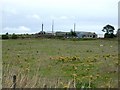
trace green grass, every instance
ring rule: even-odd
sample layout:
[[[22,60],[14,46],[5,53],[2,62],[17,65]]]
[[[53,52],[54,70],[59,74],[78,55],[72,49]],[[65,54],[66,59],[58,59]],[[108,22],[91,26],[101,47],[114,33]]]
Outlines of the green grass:
[[[118,87],[118,73],[117,69],[118,65],[118,48],[117,44],[118,44],[117,40],[111,40],[113,39],[107,40],[83,40],[73,41],[69,40],[49,39],[19,39],[17,40],[3,40],[2,43],[2,50],[3,70],[3,87],[11,87],[12,83],[12,77],[14,74],[17,75],[17,87],[33,87],[37,88],[45,86],[44,85],[44,83],[48,87],[62,87],[60,88],[66,87],[64,88],[71,87],[83,87],[88,88],[86,87],[103,88],[109,88]],[[99,46],[102,44],[104,46]]]

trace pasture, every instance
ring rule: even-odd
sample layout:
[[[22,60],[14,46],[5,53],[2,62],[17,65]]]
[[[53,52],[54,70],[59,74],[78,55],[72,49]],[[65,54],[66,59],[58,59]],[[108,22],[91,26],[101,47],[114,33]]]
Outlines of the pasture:
[[[52,88],[113,88],[118,87],[118,43],[116,39],[112,40],[113,39],[106,40],[102,39],[92,40],[86,40],[74,41],[70,40],[48,39],[18,39],[16,40],[3,40],[2,43],[2,53],[3,73],[2,77],[3,79],[3,83],[2,81],[3,88],[8,88],[12,87],[12,76],[15,74],[17,77],[16,87],[21,88],[19,87],[26,88],[41,88],[45,87]]]

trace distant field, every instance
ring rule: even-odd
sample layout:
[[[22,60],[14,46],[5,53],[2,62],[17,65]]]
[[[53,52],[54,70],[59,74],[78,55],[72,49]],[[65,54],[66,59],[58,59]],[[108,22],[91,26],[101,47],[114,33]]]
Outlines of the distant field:
[[[4,88],[8,87],[8,88],[12,86],[12,77],[14,74],[17,75],[17,87],[36,88],[44,87],[46,84],[46,87],[69,88],[73,87],[80,88],[109,88],[118,87],[118,73],[117,69],[118,65],[118,44],[117,40],[111,40],[113,39],[105,40],[89,40],[73,41],[69,40],[47,39],[25,39],[21,40],[19,39],[17,40],[3,40],[2,43],[2,49],[3,71],[3,86]]]

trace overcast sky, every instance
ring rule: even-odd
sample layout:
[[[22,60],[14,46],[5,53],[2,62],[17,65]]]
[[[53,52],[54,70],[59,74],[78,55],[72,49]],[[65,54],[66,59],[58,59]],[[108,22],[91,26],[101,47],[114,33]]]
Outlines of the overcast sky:
[[[118,1],[120,0],[2,0],[2,2],[0,2],[2,9],[0,9],[0,10],[2,13],[2,18],[0,18],[1,23],[2,27],[2,33],[7,33],[5,32],[12,33],[39,33],[37,32],[41,31],[41,25],[43,21],[45,31],[51,31],[51,28],[52,20],[54,20],[54,31],[70,31],[70,29],[73,29],[73,24],[76,23],[76,31],[86,31],[95,32],[98,34],[103,34],[103,32],[101,31],[104,26],[108,24],[113,25],[117,30],[118,26]]]

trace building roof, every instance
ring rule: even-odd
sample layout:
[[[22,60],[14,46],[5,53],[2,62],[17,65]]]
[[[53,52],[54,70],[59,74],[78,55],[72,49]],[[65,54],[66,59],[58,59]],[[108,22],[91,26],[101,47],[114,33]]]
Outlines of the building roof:
[[[91,32],[79,31],[75,31],[76,33],[85,34],[95,34],[95,32]]]

